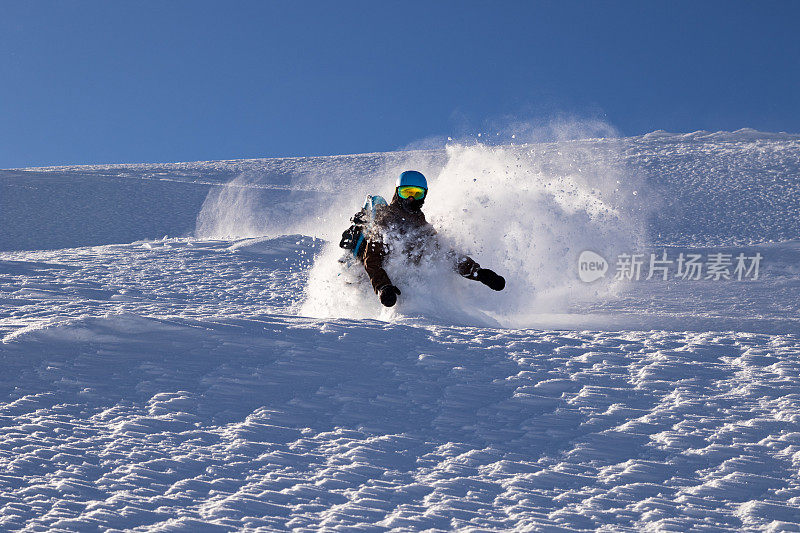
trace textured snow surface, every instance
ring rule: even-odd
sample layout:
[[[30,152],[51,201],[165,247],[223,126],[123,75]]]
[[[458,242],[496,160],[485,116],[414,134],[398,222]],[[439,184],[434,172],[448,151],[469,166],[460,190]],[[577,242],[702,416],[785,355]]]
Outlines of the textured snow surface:
[[[80,529],[216,524],[222,528],[257,527],[375,526],[448,529],[461,527],[500,528],[557,526],[572,529],[617,528],[739,528],[800,521],[800,352],[797,335],[645,332],[616,333],[513,331],[306,320],[274,316],[245,319],[160,320],[120,314],[20,334],[4,348],[7,403],[2,408],[2,525],[6,528],[34,527]]]
[[[508,147],[454,146],[445,151],[162,165],[112,165],[0,171],[0,284],[0,529],[37,531],[412,530],[800,531],[800,141],[797,136],[743,130],[731,133],[653,134],[631,139],[577,141]],[[334,242],[365,192],[385,194],[397,169],[422,168],[436,185],[426,209],[445,240],[508,276],[509,290],[498,294],[454,276],[430,283],[437,266],[423,264],[417,274],[396,277],[404,292],[396,308],[382,310],[357,273],[340,264]],[[750,281],[652,281],[585,284],[575,281],[574,255],[589,243],[597,250],[720,251],[764,256],[761,277]]]

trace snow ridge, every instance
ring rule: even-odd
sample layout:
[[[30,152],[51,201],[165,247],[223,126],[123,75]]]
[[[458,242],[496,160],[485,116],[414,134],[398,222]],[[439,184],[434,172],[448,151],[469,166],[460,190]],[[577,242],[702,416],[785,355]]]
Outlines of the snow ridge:
[[[298,232],[327,239],[367,191],[387,194],[397,171],[415,166],[435,178],[446,165],[457,166],[464,161],[453,157],[471,153],[451,144],[452,150],[425,150],[358,155],[160,164],[97,165],[9,170],[0,170],[0,226],[0,250],[38,249],[131,242],[135,240],[187,236],[198,230],[199,237],[248,237]],[[661,132],[623,139],[592,139],[502,147],[517,154],[507,159],[508,164],[549,178],[557,184],[589,170],[613,169],[624,176],[620,184],[626,195],[635,191],[649,240],[665,244],[747,244],[795,239],[799,233],[797,170],[800,166],[800,135],[742,130],[731,132],[672,134]],[[214,207],[230,201],[230,191],[245,188],[252,194],[243,198],[249,212],[228,221],[213,213]],[[487,177],[503,177],[495,171]]]

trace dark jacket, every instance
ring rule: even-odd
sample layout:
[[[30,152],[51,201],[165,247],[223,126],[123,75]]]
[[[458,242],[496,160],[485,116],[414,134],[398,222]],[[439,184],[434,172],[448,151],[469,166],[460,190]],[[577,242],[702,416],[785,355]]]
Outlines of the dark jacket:
[[[378,209],[375,214],[372,230],[367,237],[367,244],[361,258],[376,294],[382,287],[392,284],[383,266],[384,259],[389,253],[398,252],[405,254],[412,263],[419,263],[427,245],[432,244],[437,247],[436,232],[432,225],[427,222],[420,208],[410,209],[403,205],[396,192],[391,203]],[[465,278],[474,279],[479,266],[475,261],[464,255],[449,253],[453,261],[454,270]],[[403,245],[403,250],[391,250],[388,236],[395,236]]]

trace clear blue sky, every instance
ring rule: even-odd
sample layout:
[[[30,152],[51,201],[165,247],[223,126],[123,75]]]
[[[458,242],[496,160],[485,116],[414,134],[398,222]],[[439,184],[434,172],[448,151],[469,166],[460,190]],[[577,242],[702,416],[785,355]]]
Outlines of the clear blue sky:
[[[0,0],[0,167],[107,162],[153,162],[390,151],[426,137],[471,135],[508,116],[541,121],[558,114],[603,118],[627,136],[656,130],[683,131],[749,128],[800,133],[800,2],[672,1],[657,2],[421,1],[52,1]]]

